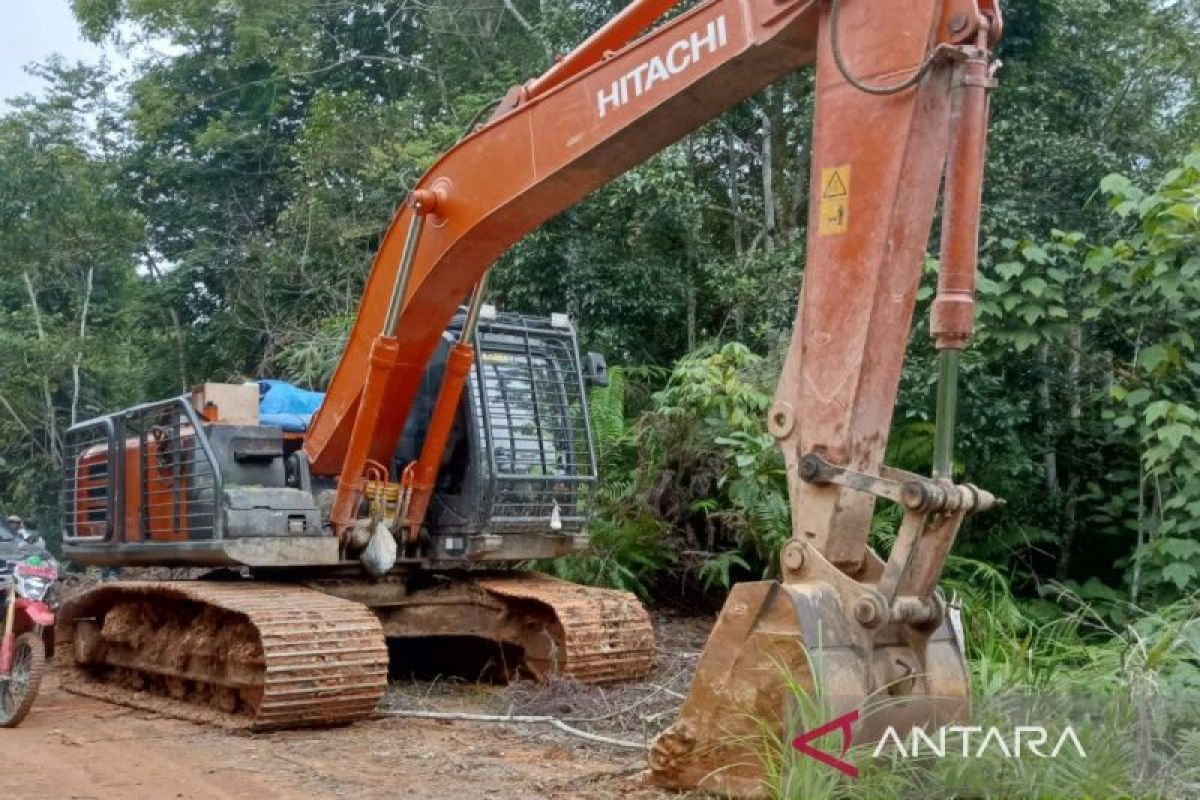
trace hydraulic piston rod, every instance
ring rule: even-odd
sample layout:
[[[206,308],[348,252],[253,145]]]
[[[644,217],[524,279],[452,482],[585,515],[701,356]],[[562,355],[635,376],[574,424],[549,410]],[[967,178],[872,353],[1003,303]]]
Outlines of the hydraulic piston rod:
[[[989,20],[981,19],[975,45],[958,50],[965,56],[955,73],[951,114],[950,150],[947,158],[937,294],[932,306],[930,327],[939,358],[933,477],[948,480],[952,478],[954,431],[958,392],[959,351],[964,348],[973,332],[978,240],[989,107],[988,91],[995,86],[988,55]]]
[[[388,384],[399,357],[399,345],[395,336],[401,309],[407,290],[426,215],[435,209],[437,198],[432,191],[418,190],[411,198],[412,215],[383,328],[372,343],[363,391],[351,433],[344,465],[338,481],[337,495],[329,518],[340,535],[354,523],[362,497],[363,477],[372,436],[384,401]]]

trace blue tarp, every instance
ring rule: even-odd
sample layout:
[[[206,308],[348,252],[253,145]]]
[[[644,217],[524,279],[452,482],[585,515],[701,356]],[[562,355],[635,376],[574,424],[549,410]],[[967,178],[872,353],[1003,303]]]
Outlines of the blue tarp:
[[[260,424],[281,427],[284,431],[295,432],[304,432],[324,399],[324,393],[305,390],[283,381],[275,380],[258,380],[260,395]]]

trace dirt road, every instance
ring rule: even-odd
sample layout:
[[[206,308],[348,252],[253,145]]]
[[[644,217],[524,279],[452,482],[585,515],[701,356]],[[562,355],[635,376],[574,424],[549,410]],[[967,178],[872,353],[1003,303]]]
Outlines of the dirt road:
[[[405,719],[379,719],[339,729],[252,735],[234,734],[102,703],[62,692],[51,674],[35,709],[21,729],[0,731],[0,747],[7,775],[6,786],[28,797],[116,800],[179,798],[188,800],[306,798],[535,798],[652,798],[660,795],[641,789],[636,774],[645,762],[637,751],[622,751],[582,742],[566,741],[546,731],[503,725]]]

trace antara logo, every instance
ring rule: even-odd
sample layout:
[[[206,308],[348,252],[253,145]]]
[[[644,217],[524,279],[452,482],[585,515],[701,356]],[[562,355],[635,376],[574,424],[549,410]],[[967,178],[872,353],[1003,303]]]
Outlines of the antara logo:
[[[631,97],[638,97],[647,92],[655,85],[683,72],[693,65],[698,63],[707,55],[714,54],[728,44],[726,16],[722,15],[708,22],[706,26],[675,42],[667,49],[664,55],[655,55],[612,82],[609,90],[597,90],[598,113],[602,119],[608,111],[617,109],[628,103]]]
[[[891,725],[886,729],[872,753],[874,759],[891,752],[905,759],[928,757],[945,758],[948,752],[970,758],[981,758],[990,755],[1011,759],[1030,758],[1057,758],[1063,750],[1086,759],[1086,753],[1073,727],[1068,724],[1056,738],[1041,725],[1018,726],[1007,732],[995,726],[990,727],[949,725],[940,727],[932,734],[921,728],[913,728],[908,732],[907,741]],[[852,778],[860,776],[858,768],[846,759],[853,737],[853,727],[859,719],[859,712],[855,710],[796,736],[791,745],[801,753]],[[816,741],[836,731],[841,733],[840,754],[834,755],[815,746]]]
[[[889,726],[879,741],[873,754],[876,758],[890,747],[904,758],[918,758],[922,756],[945,757],[949,748],[957,737],[960,747],[954,747],[952,752],[960,752],[963,757],[982,758],[990,754],[1008,759],[1036,757],[1041,758],[1057,758],[1064,749],[1068,749],[1081,758],[1087,758],[1086,753],[1073,727],[1068,724],[1055,740],[1043,725],[1016,726],[1009,733],[997,727],[965,726],[952,725],[939,727],[933,736],[921,728],[911,728],[907,738],[907,746],[894,727]]]

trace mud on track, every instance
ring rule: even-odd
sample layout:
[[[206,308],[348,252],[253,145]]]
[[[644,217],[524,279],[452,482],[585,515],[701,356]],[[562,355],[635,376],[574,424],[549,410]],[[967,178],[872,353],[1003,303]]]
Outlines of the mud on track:
[[[648,800],[665,796],[641,786],[638,775],[646,764],[642,752],[616,749],[575,739],[546,727],[392,718],[370,720],[339,728],[256,734],[241,734],[149,714],[64,692],[52,671],[25,725],[15,730],[0,730],[0,747],[6,770],[5,788],[19,796],[88,800],[185,800],[307,798],[520,798],[564,798]],[[669,721],[668,701],[678,681],[687,681],[697,638],[701,644],[708,621],[688,620],[687,643],[667,647],[668,654],[684,652],[685,659],[662,663],[648,682],[617,687],[579,687],[579,694],[564,694],[570,687],[521,684],[506,689],[472,684],[397,682],[383,705],[393,707],[517,713],[553,713],[566,717],[604,718],[588,728],[634,739],[649,719],[654,728]]]

